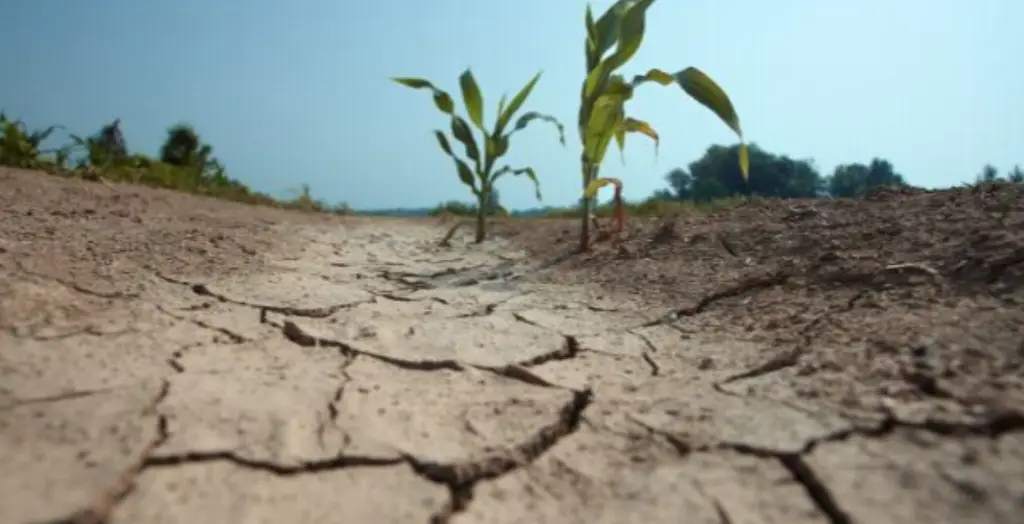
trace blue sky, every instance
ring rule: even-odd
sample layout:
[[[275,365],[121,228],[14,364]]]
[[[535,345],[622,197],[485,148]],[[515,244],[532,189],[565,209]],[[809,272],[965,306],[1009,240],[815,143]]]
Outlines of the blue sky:
[[[0,107],[38,128],[57,122],[86,135],[119,116],[131,149],[155,154],[169,125],[181,121],[193,124],[234,176],[261,190],[282,196],[308,182],[317,196],[363,208],[421,206],[470,197],[430,133],[446,123],[425,94],[388,82],[391,76],[424,76],[458,96],[457,74],[470,65],[482,86],[489,122],[502,92],[513,94],[539,69],[545,73],[525,108],[554,114],[567,124],[568,146],[559,147],[552,128],[539,124],[515,136],[508,159],[514,165],[533,165],[542,181],[546,205],[574,203],[580,192],[578,139],[574,129],[583,70],[584,0],[378,0],[374,1],[282,0],[144,2],[123,0],[0,1],[0,28],[5,50],[0,56]],[[972,178],[988,161],[1003,171],[1024,160],[1024,40],[1021,36],[1024,3],[1017,0],[661,0],[651,9],[644,46],[624,71],[631,75],[655,66],[673,71],[692,64],[705,70],[731,94],[749,139],[770,151],[810,159],[826,174],[837,164],[886,157],[913,183],[930,187],[952,185]],[[734,141],[726,127],[676,89],[643,87],[627,112],[651,122],[663,137],[658,158],[649,142],[636,137],[627,147],[625,165],[611,152],[602,173],[624,179],[628,198],[641,198],[664,186],[663,173],[696,159],[710,144]],[[498,186],[507,208],[536,206],[527,180],[507,178]],[[612,3],[602,0],[591,3],[598,12]]]

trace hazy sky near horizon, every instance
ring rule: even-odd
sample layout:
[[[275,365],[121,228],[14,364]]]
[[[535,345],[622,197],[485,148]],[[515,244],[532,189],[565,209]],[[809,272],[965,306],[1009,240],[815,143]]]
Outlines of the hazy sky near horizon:
[[[579,145],[575,124],[582,75],[585,0],[380,0],[369,2],[314,0],[128,1],[10,0],[0,3],[0,35],[5,36],[0,61],[0,108],[36,127],[61,123],[77,134],[90,134],[115,117],[120,117],[130,149],[155,155],[171,123],[188,122],[195,126],[233,176],[262,191],[283,196],[307,182],[318,197],[363,208],[430,206],[447,199],[470,199],[430,132],[448,125],[426,94],[390,83],[391,76],[423,76],[450,91],[461,104],[456,76],[471,66],[483,89],[487,122],[491,122],[501,93],[512,95],[539,69],[544,74],[524,108],[554,114],[567,125],[567,147],[558,146],[554,129],[539,123],[515,136],[507,159],[513,166],[533,165],[542,179],[545,205],[573,204],[580,194]],[[1024,3],[1019,0],[770,0],[661,0],[651,8],[644,46],[623,71],[632,76],[654,66],[674,71],[693,64],[705,70],[730,92],[749,140],[772,152],[813,159],[824,175],[839,164],[885,157],[914,185],[946,186],[972,179],[986,162],[1003,171],[1024,160],[1024,40],[1020,34]],[[627,198],[641,198],[664,186],[664,173],[697,159],[710,144],[735,141],[725,126],[678,90],[646,86],[626,108],[631,115],[651,121],[663,138],[659,157],[648,140],[631,137],[624,166],[614,150],[605,161],[603,174],[624,178]],[[531,184],[508,177],[499,186],[506,207],[535,207]],[[601,12],[612,0],[591,2]]]

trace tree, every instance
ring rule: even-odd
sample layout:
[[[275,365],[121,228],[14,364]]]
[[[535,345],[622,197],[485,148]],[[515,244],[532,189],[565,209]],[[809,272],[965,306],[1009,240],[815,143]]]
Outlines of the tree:
[[[904,187],[908,185],[900,174],[895,171],[893,165],[887,160],[875,158],[867,165],[856,163],[840,165],[836,167],[833,173],[827,180],[828,193],[835,197],[841,197],[848,198],[862,195],[871,188],[880,187]]]
[[[861,194],[865,191],[868,174],[868,168],[862,164],[846,164],[837,166],[828,180],[828,190],[830,195],[834,197],[852,198]]]
[[[732,103],[724,91],[705,73],[692,66],[673,74],[655,68],[630,80],[615,72],[633,57],[640,47],[644,36],[646,11],[656,0],[617,0],[596,22],[588,4],[585,17],[586,31],[585,45],[587,74],[582,84],[578,125],[582,147],[581,166],[583,193],[579,247],[581,252],[589,249],[590,233],[590,210],[597,188],[607,183],[599,178],[599,170],[608,147],[613,139],[622,152],[627,133],[640,133],[653,139],[657,148],[659,140],[658,134],[647,122],[626,116],[625,105],[639,85],[651,82],[664,86],[676,84],[689,96],[713,112],[736,133],[742,143],[743,137],[738,117]],[[740,168],[745,178],[749,167],[746,147],[741,145],[738,149]],[[622,187],[616,180],[614,184],[618,195]]]
[[[998,170],[994,166],[990,164],[986,164],[982,169],[982,170],[977,177],[977,182],[993,182],[999,179]]]
[[[528,98],[542,73],[537,73],[506,106],[506,95],[502,96],[498,105],[496,123],[490,131],[485,127],[484,118],[483,96],[471,71],[467,68],[459,78],[463,101],[470,121],[482,136],[479,143],[475,137],[469,123],[455,113],[454,103],[451,96],[428,81],[420,78],[392,78],[396,83],[415,89],[426,89],[432,92],[435,106],[450,119],[451,135],[464,146],[466,156],[473,166],[455,154],[445,133],[440,130],[433,131],[442,151],[454,161],[460,181],[468,187],[477,200],[477,213],[475,241],[480,244],[486,237],[486,218],[488,206],[495,183],[504,175],[525,176],[533,182],[537,201],[542,200],[539,181],[532,167],[512,168],[509,164],[495,170],[497,161],[508,152],[510,137],[536,120],[551,123],[557,128],[560,144],[565,145],[564,127],[555,117],[531,111],[522,114],[511,127],[512,119]]]
[[[1024,183],[1024,172],[1019,165],[1015,165],[1006,175],[1006,179],[1011,182],[1018,183]]]
[[[693,177],[685,170],[681,168],[674,168],[665,175],[665,179],[669,186],[672,195],[676,200],[692,200],[692,195]]]
[[[40,130],[30,131],[24,123],[19,120],[11,120],[0,111],[0,165],[21,168],[37,168],[41,165],[40,156],[45,153],[53,151],[42,151],[40,147],[51,135],[55,131],[64,127],[60,126],[51,126]]]
[[[737,195],[753,195],[790,198],[813,197],[818,195],[824,190],[824,181],[811,160],[797,160],[787,156],[768,153],[755,144],[750,144],[749,152],[750,169],[758,175],[747,181],[733,159],[739,154],[737,145],[728,147],[717,145],[710,146],[702,157],[691,163],[686,170],[679,168],[673,170],[666,177],[670,187],[682,199],[703,202],[719,198]]]
[[[896,173],[891,162],[877,158],[873,158],[868,166],[868,173],[865,182],[866,188],[883,187],[901,187],[907,185],[900,174]]]
[[[168,129],[168,135],[160,151],[160,158],[162,162],[172,165],[185,168],[205,167],[212,154],[212,147],[202,142],[200,137],[193,127],[187,124],[176,124]]]
[[[160,150],[160,161],[181,168],[183,174],[188,177],[188,183],[194,187],[202,185],[211,177],[222,177],[215,180],[222,180],[223,170],[213,155],[213,149],[211,145],[204,143],[193,127],[187,124],[181,123],[170,127],[165,141]]]
[[[126,142],[120,128],[120,119],[118,118],[112,122],[102,127],[96,136],[109,157],[115,161],[122,159],[128,155],[128,151]]]
[[[165,163],[176,166],[182,167],[192,165],[200,144],[199,136],[191,126],[187,124],[176,124],[168,129],[166,139],[160,150],[160,160]]]
[[[76,149],[84,150],[85,155],[78,160],[77,167],[82,168],[86,167],[105,168],[115,164],[122,164],[128,159],[129,155],[126,143],[120,128],[120,119],[116,119],[110,123],[103,126],[94,135],[83,137],[73,134],[69,136],[73,142],[62,150],[67,154]]]

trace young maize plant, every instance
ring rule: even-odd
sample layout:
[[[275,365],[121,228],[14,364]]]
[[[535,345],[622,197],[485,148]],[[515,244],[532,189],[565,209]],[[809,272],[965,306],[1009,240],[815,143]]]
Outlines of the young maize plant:
[[[465,154],[472,166],[453,152],[449,139],[443,131],[435,129],[434,134],[443,152],[454,160],[460,181],[470,188],[477,201],[475,242],[480,243],[486,238],[486,216],[489,210],[488,204],[495,183],[504,175],[525,176],[533,182],[537,200],[542,201],[539,179],[532,167],[513,168],[508,165],[495,169],[497,161],[507,153],[511,136],[527,127],[531,122],[540,121],[551,123],[557,128],[560,143],[565,146],[564,127],[555,117],[532,111],[525,112],[512,124],[512,119],[526,101],[541,76],[539,71],[508,103],[504,94],[499,101],[494,127],[488,130],[485,124],[482,94],[471,72],[468,68],[459,78],[463,101],[470,121],[482,136],[478,143],[469,124],[455,113],[454,103],[451,96],[428,81],[420,78],[392,78],[393,81],[411,88],[431,90],[436,108],[450,117],[451,135],[464,145]]]
[[[63,130],[63,126],[51,126],[43,130],[30,131],[21,120],[10,120],[4,113],[0,111],[0,165],[12,167],[36,169],[40,167],[42,155],[57,152],[53,150],[44,151],[39,148],[56,130]]]
[[[587,75],[582,86],[578,125],[582,145],[581,166],[584,193],[583,197],[580,246],[581,251],[588,251],[590,242],[590,225],[589,220],[593,198],[599,186],[591,186],[600,180],[599,169],[608,147],[614,139],[621,154],[624,149],[626,134],[639,133],[652,139],[657,149],[659,135],[648,122],[625,116],[625,105],[633,96],[635,89],[641,85],[650,82],[665,86],[676,84],[689,96],[713,112],[736,133],[740,140],[739,163],[744,180],[749,176],[749,154],[745,144],[738,116],[727,94],[705,73],[693,66],[675,73],[669,73],[659,69],[653,69],[630,80],[616,71],[628,62],[638,50],[644,37],[646,11],[656,0],[617,0],[596,22],[589,4],[586,10],[586,39],[585,43]],[[621,183],[617,183],[617,191],[621,192]]]

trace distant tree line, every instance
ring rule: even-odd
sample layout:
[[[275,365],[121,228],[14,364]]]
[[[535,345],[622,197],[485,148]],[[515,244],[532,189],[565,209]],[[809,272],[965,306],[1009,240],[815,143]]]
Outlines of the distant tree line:
[[[0,166],[39,170],[80,176],[84,178],[136,183],[219,197],[248,203],[345,214],[351,211],[345,203],[329,205],[312,197],[310,187],[304,184],[293,199],[278,199],[251,189],[245,184],[229,175],[223,165],[214,155],[213,147],[204,141],[191,125],[182,122],[171,126],[157,156],[130,151],[123,134],[120,119],[114,119],[90,135],[82,136],[68,133],[70,141],[58,147],[44,148],[43,143],[50,139],[55,131],[65,131],[64,126],[54,125],[39,129],[30,129],[23,121],[10,118],[0,109]]]
[[[669,188],[654,193],[653,199],[688,201],[702,203],[741,195],[771,197],[804,198],[827,196],[838,197],[854,197],[862,195],[870,189],[880,187],[910,187],[907,182],[890,161],[877,157],[865,163],[850,163],[837,166],[830,175],[822,175],[810,159],[795,159],[788,156],[770,153],[755,145],[750,145],[750,179],[744,184],[737,162],[738,146],[725,146],[715,145],[708,148],[704,154],[685,168],[674,168],[664,176]],[[978,182],[1005,180],[1019,183],[1024,182],[1024,173],[1019,166],[1015,166],[1001,177],[995,167],[987,164],[976,178]]]

